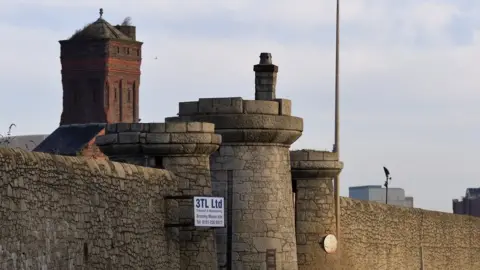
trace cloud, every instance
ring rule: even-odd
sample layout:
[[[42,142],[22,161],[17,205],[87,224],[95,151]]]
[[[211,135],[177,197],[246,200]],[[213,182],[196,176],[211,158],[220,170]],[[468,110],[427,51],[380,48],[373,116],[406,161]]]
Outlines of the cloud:
[[[106,19],[113,23],[119,22],[126,16],[131,16],[137,27],[138,38],[144,42],[141,90],[141,118],[145,121],[162,121],[164,117],[175,115],[180,101],[216,96],[238,96],[254,98],[254,77],[252,66],[258,62],[260,51],[272,52],[274,61],[279,67],[278,96],[293,99],[293,113],[305,118],[305,133],[293,147],[331,149],[333,141],[333,125],[335,14],[335,1],[284,0],[192,1],[34,1],[19,0],[0,3],[0,32],[10,41],[2,44],[3,59],[0,63],[0,78],[4,103],[0,107],[0,127],[15,121],[18,127],[14,133],[49,133],[58,125],[62,99],[58,40],[67,38],[76,29],[97,18],[98,7],[104,8]],[[346,196],[349,185],[383,183],[382,165],[389,165],[395,173],[395,185],[403,187],[413,196],[421,207],[449,211],[451,198],[460,196],[467,187],[475,185],[480,173],[472,170],[478,159],[475,154],[479,147],[473,135],[479,132],[479,78],[476,71],[476,63],[480,54],[479,31],[480,3],[465,1],[422,1],[344,0],[342,4],[341,51],[341,121],[342,157],[346,165],[342,178],[342,194]],[[431,191],[433,184],[445,187]]]

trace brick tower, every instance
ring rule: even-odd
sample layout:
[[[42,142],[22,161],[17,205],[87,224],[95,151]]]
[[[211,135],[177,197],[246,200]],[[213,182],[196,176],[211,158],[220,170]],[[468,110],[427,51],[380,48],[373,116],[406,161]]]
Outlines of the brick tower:
[[[61,116],[60,125],[94,123],[109,123],[126,122],[133,123],[139,121],[139,91],[142,42],[136,41],[136,28],[127,22],[120,25],[113,26],[102,18],[103,12],[100,8],[100,16],[97,20],[78,31],[69,39],[60,41],[61,47],[62,80],[63,90],[63,111]]]

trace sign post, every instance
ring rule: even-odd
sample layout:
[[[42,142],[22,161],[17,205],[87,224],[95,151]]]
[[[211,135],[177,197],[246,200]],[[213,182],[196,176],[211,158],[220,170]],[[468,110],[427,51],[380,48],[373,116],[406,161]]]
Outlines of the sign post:
[[[194,216],[194,227],[225,227],[225,211],[224,199],[223,197],[193,196]]]

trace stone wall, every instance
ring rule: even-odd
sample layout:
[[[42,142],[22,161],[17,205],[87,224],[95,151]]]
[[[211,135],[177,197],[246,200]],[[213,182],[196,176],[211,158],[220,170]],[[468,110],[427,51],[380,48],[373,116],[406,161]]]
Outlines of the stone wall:
[[[52,269],[56,270],[77,269],[179,269],[178,239],[170,235],[170,231],[163,228],[167,219],[163,196],[175,192],[176,181],[168,171],[100,160],[60,156],[9,149],[0,149],[0,225],[0,269],[6,270],[15,269]]]
[[[392,206],[379,203],[341,198],[341,228],[342,234],[339,241],[342,269],[355,270],[407,270],[411,269],[474,270],[480,269],[480,218],[411,208]]]
[[[170,123],[120,123],[106,125],[106,136],[98,136],[96,142],[100,149],[112,160],[158,168],[166,169],[175,174],[179,189],[178,192],[181,197],[174,200],[178,205],[179,219],[178,227],[180,240],[179,244],[180,252],[180,270],[206,270],[217,269],[217,259],[215,245],[214,229],[207,227],[194,227],[193,212],[193,196],[212,196],[212,189],[209,160],[210,154],[218,149],[221,142],[221,136],[214,133],[214,125],[210,123],[192,122],[172,122]]]

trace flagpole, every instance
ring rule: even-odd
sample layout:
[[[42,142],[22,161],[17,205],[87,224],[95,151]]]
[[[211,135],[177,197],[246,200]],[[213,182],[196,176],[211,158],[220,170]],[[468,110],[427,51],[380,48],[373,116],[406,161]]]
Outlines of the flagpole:
[[[339,150],[339,89],[339,47],[340,41],[339,37],[340,31],[339,27],[340,17],[340,0],[336,0],[336,36],[335,59],[335,127],[334,152],[337,153],[337,156],[340,161]],[[339,186],[340,178],[338,174],[335,178],[335,205],[336,227],[336,234],[338,240],[340,237],[340,188]]]

